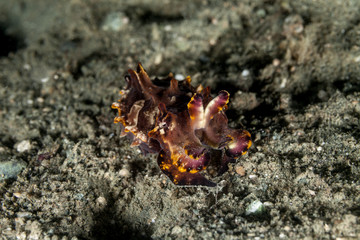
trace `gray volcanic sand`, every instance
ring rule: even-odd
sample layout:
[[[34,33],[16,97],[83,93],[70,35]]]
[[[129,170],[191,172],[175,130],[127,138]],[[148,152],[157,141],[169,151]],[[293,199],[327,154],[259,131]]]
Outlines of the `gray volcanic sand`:
[[[141,0],[128,1],[72,0],[2,1],[0,5],[0,136],[0,159],[2,180],[11,165],[24,170],[16,177],[0,181],[0,230],[2,239],[240,239],[245,238],[264,239],[360,239],[360,127],[360,1],[286,0],[203,1],[198,0],[154,1]],[[215,188],[174,186],[158,168],[155,155],[143,156],[138,149],[130,147],[130,141],[119,136],[120,127],[112,122],[117,113],[109,107],[119,98],[119,92],[125,85],[124,77],[128,68],[135,68],[140,61],[151,77],[165,76],[171,71],[178,79],[191,75],[194,85],[210,86],[214,94],[223,89],[231,93],[228,115],[230,126],[247,129],[252,135],[254,143],[249,152],[232,165],[224,175],[210,178],[219,185]],[[264,204],[257,212],[249,213],[247,209],[255,201]]]

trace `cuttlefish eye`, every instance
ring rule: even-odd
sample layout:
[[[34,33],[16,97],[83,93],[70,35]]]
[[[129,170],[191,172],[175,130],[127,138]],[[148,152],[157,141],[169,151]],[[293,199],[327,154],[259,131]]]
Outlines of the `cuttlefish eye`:
[[[247,150],[252,146],[251,136],[249,132],[245,130],[239,131],[240,130],[236,130],[231,134],[233,135],[229,135],[230,139],[231,139],[226,145],[226,154],[231,157],[235,158],[240,156],[246,154]]]

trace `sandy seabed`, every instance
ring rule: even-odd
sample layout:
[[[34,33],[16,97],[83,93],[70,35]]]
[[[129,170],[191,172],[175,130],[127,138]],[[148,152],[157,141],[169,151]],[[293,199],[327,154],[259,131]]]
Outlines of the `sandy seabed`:
[[[360,1],[303,0],[299,1],[279,0],[209,1],[203,0],[149,1],[145,0],[123,1],[81,0],[37,1],[1,0],[0,5],[0,136],[0,198],[1,202],[0,221],[1,239],[297,239],[360,239],[360,127]],[[193,187],[177,187],[158,169],[155,156],[144,156],[125,138],[119,138],[120,128],[112,122],[116,114],[109,106],[119,98],[119,92],[125,85],[124,76],[129,68],[135,68],[140,61],[151,76],[165,76],[170,72],[180,79],[190,74],[194,85],[210,86],[214,94],[223,89],[231,93],[228,115],[232,127],[243,128],[251,132],[254,143],[247,155],[241,158],[223,176],[211,178],[219,185],[215,188]],[[247,208],[255,202],[260,203],[259,211],[251,213]],[[15,171],[16,178],[6,179],[11,166],[22,171]]]

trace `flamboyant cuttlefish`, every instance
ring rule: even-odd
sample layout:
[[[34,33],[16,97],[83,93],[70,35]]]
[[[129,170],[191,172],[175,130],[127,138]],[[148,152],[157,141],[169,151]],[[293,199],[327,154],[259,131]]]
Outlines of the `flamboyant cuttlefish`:
[[[245,130],[232,129],[228,127],[228,120],[224,112],[227,108],[227,104],[229,100],[229,92],[222,90],[214,99],[210,94],[210,87],[203,88],[200,84],[196,89],[190,84],[191,80],[189,76],[183,81],[176,80],[171,73],[166,79],[157,79],[151,80],[139,62],[136,70],[128,69],[129,75],[125,77],[127,84],[126,89],[120,92],[121,96],[120,100],[112,104],[112,108],[119,110],[113,122],[122,124],[122,136],[128,136],[132,141],[131,146],[139,146],[143,153],[158,153],[157,161],[160,168],[170,179],[175,185],[199,185],[212,187],[217,185],[203,176],[199,172],[207,168],[213,156],[221,157],[220,161],[219,175],[226,171],[228,163],[245,154],[252,144],[250,133]]]

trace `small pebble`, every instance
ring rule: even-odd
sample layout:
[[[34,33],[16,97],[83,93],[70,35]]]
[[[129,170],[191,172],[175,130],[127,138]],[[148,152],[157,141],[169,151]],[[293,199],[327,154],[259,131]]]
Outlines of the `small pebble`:
[[[291,231],[291,227],[287,226],[286,227],[285,225],[284,230],[288,232]]]
[[[250,71],[246,69],[242,71],[241,76],[245,78],[249,76],[250,75]]]
[[[256,201],[251,202],[249,206],[246,209],[246,210],[245,214],[248,215],[261,215],[265,210],[265,208],[264,204],[260,201],[258,200],[254,200]]]
[[[100,198],[99,196],[96,200],[97,204],[99,204],[101,206],[106,206],[107,205],[107,201],[105,197],[100,196]]]
[[[173,227],[173,228],[171,232],[172,235],[176,235],[180,233],[181,233],[182,229],[180,226],[177,226]]]
[[[317,195],[316,194],[316,192],[312,190],[308,190],[309,194],[313,196]]]
[[[0,162],[0,181],[10,179],[15,179],[20,172],[25,168],[26,168],[27,165],[28,164],[23,161],[17,160],[10,160],[6,161]]]
[[[245,176],[246,172],[244,168],[245,167],[240,166],[236,166],[235,169],[236,173],[240,175],[241,176]]]
[[[128,170],[124,168],[119,171],[119,176],[124,177],[129,177],[130,175],[130,174],[129,170]]]
[[[16,216],[17,214],[17,217],[21,218],[25,218],[33,216],[32,215],[32,213],[28,212],[17,212]]]
[[[14,192],[13,195],[14,196],[17,198],[21,198],[23,196],[22,193],[18,192]]]
[[[255,180],[257,179],[257,175],[251,174],[253,175],[249,175],[249,179],[254,180]]]
[[[272,63],[274,67],[275,66],[276,67],[280,65],[280,63],[281,63],[279,59],[274,59]]]
[[[102,25],[102,30],[107,31],[112,31],[117,32],[121,30],[126,25],[129,23],[129,19],[124,13],[120,12],[113,12],[109,14],[108,14],[105,19]]]
[[[355,62],[360,62],[360,55],[356,57],[354,59]]]
[[[49,81],[49,77],[43,77],[45,78],[41,78],[40,81],[43,83],[45,83]]]
[[[18,152],[23,152],[27,151],[31,149],[31,144],[29,140],[24,140],[15,144],[15,148],[16,148]]]

